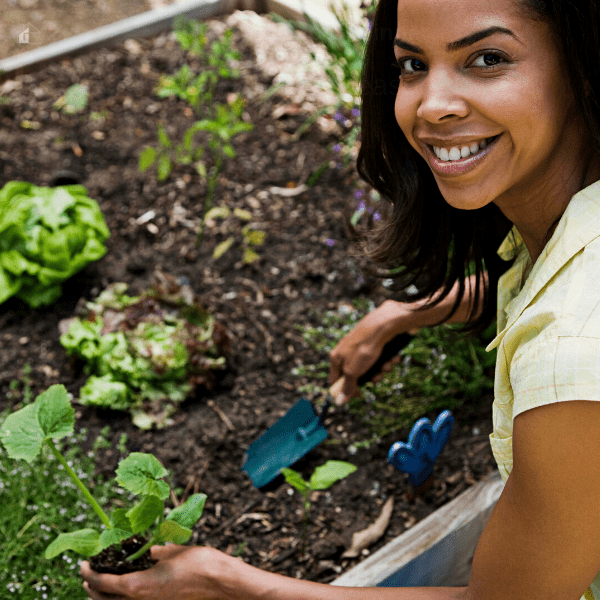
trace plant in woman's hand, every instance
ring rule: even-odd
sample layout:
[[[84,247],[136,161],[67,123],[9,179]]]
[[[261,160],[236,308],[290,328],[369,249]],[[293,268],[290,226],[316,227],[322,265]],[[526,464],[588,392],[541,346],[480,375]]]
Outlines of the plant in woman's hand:
[[[312,491],[328,489],[337,481],[342,479],[354,472],[358,468],[356,466],[344,461],[329,460],[324,465],[317,467],[311,476],[309,481],[304,480],[298,472],[289,468],[283,468],[281,472],[287,482],[300,492],[304,499],[304,515],[302,556],[305,554],[308,511],[310,508],[310,495]]]
[[[119,550],[121,543],[140,534],[149,533],[149,540],[138,550],[126,558],[126,562],[132,562],[144,555],[152,545],[167,542],[185,544],[193,534],[191,528],[201,517],[206,499],[205,494],[194,494],[183,505],[171,510],[164,519],[164,501],[170,494],[169,486],[162,480],[168,472],[152,454],[134,453],[121,460],[116,471],[116,483],[141,498],[131,509],[116,508],[109,517],[61,454],[53,441],[74,434],[74,410],[70,403],[66,388],[62,385],[54,385],[36,397],[34,402],[8,416],[0,429],[0,439],[10,458],[24,460],[30,464],[46,446],[59,462],[101,520],[105,528],[101,533],[91,528],[61,534],[46,548],[45,557],[50,559],[68,550],[72,550],[86,557],[95,556],[112,545]],[[128,570],[138,570],[132,565]]]

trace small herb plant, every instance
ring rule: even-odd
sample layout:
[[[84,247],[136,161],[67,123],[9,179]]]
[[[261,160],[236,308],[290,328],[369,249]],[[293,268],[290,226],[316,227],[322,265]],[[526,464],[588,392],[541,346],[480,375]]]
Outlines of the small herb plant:
[[[199,57],[204,67],[200,74],[195,77],[189,65],[183,65],[175,76],[162,76],[155,92],[160,97],[175,96],[187,102],[200,119],[187,129],[180,144],[174,146],[162,123],[158,124],[158,149],[146,147],[139,156],[139,169],[143,172],[156,162],[158,182],[169,178],[174,163],[193,166],[202,179],[207,179],[208,189],[204,207],[204,216],[210,210],[218,176],[226,158],[235,158],[235,152],[231,142],[239,133],[250,131],[255,127],[241,118],[245,102],[240,95],[226,105],[213,102],[213,95],[220,78],[237,78],[240,74],[239,70],[229,67],[230,60],[238,60],[242,56],[230,47],[233,30],[226,30],[221,39],[212,43],[208,50],[206,34],[209,25],[181,18],[176,20],[174,32],[182,48]],[[213,163],[209,172],[205,161],[201,159],[206,148],[210,149]],[[205,132],[209,138],[204,145],[196,145],[195,138],[199,132]],[[196,241],[199,247],[203,234],[203,221]]]
[[[70,185],[53,188],[39,187],[24,181],[11,181],[0,190],[0,304],[12,296],[19,298],[33,308],[54,303],[62,294],[61,284],[83,268],[90,262],[100,259],[107,252],[104,242],[111,236],[97,202],[87,196],[87,189],[80,185]]]
[[[310,496],[312,491],[329,489],[336,481],[343,479],[358,469],[356,466],[344,461],[329,460],[323,465],[317,467],[311,476],[309,481],[304,480],[298,472],[289,468],[283,468],[281,471],[286,481],[302,495],[304,503],[303,538],[302,555],[305,555],[308,514],[310,507]]]
[[[64,322],[67,331],[59,338],[68,353],[84,360],[89,378],[80,391],[80,403],[88,405],[97,405],[130,412],[134,424],[143,429],[148,429],[155,425],[160,428],[171,424],[171,417],[178,405],[200,387],[211,391],[216,383],[215,372],[225,370],[228,340],[225,330],[199,303],[189,286],[179,286],[172,277],[165,285],[157,282],[140,296],[126,295],[127,283],[113,283],[92,302],[87,302],[80,315]]]
[[[61,534],[46,548],[45,559],[51,559],[68,550],[74,551],[86,557],[93,557],[110,546],[117,545],[137,534],[148,534],[149,540],[142,548],[125,559],[132,562],[146,553],[152,545],[167,542],[186,543],[192,535],[191,528],[201,517],[206,499],[205,494],[194,494],[183,505],[171,510],[164,519],[164,501],[170,494],[169,486],[162,479],[169,473],[152,454],[133,453],[121,460],[116,471],[116,482],[131,493],[140,496],[139,502],[130,508],[115,508],[109,517],[63,456],[54,441],[74,434],[74,411],[69,400],[66,388],[58,383],[36,397],[34,402],[8,416],[0,429],[0,440],[10,458],[31,463],[46,446],[55,457],[102,522],[104,529],[100,532],[90,528]]]

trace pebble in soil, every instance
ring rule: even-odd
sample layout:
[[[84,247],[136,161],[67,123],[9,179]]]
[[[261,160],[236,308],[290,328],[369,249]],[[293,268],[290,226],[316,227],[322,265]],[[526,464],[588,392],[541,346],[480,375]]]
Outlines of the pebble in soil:
[[[98,554],[90,558],[90,567],[95,571],[99,573],[124,574],[132,572],[146,570],[152,567],[157,561],[150,558],[150,552],[146,553],[134,561],[126,561],[127,557],[132,555],[144,546],[148,541],[141,536],[135,535],[121,542],[121,550],[117,550],[114,545],[108,547]]]

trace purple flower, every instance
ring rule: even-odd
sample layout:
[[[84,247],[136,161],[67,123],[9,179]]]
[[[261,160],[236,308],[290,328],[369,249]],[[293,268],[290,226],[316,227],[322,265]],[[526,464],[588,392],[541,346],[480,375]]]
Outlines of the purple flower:
[[[343,163],[337,163],[336,166],[338,169],[341,169],[343,165],[341,164]]]
[[[326,242],[326,244],[330,247],[334,246],[335,242],[336,241],[332,239],[328,239]]]
[[[373,215],[373,220],[375,221],[379,221],[381,219],[381,215],[377,212],[376,211]]]
[[[354,194],[357,199],[362,197],[364,193],[363,190],[356,190]]]
[[[358,284],[362,284],[364,283],[364,279],[363,276],[359,276],[357,282]]]
[[[357,206],[357,211],[363,211],[366,209],[366,205],[364,201],[360,201]]]
[[[341,150],[341,146],[340,144],[336,144],[333,146],[333,150],[336,152],[340,152]]]
[[[360,110],[355,108],[351,112],[352,116],[356,117],[360,116]]]
[[[345,118],[341,112],[339,111],[337,111],[334,116],[334,119],[339,122],[340,121],[344,120]]]
[[[374,210],[374,207],[369,207],[368,212],[370,214],[372,214]]]

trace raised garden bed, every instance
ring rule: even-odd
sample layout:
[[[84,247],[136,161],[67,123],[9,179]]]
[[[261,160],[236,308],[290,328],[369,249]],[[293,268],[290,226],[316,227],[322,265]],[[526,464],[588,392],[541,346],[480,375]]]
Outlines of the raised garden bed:
[[[144,146],[156,144],[156,124],[162,120],[180,137],[192,121],[184,104],[172,98],[160,101],[153,92],[160,74],[172,74],[184,62],[190,62],[172,36],[162,34],[93,50],[45,65],[43,69],[9,79],[2,92],[9,100],[0,106],[3,136],[0,185],[16,178],[47,186],[58,169],[73,170],[99,203],[111,232],[107,255],[64,285],[64,299],[49,308],[33,310],[13,299],[0,306],[0,410],[18,401],[24,389],[24,366],[31,366],[30,386],[34,395],[55,383],[63,383],[76,398],[87,377],[70,364],[59,341],[58,321],[71,316],[80,297],[93,298],[110,283],[124,280],[135,294],[148,287],[154,268],[187,279],[208,310],[226,327],[233,339],[233,369],[213,396],[184,402],[171,427],[157,431],[139,431],[126,414],[76,405],[77,425],[89,428],[88,444],[108,424],[111,447],[98,451],[98,470],[111,476],[120,457],[116,448],[119,437],[126,432],[128,451],[154,452],[187,495],[201,491],[209,496],[204,515],[194,530],[192,543],[210,545],[240,556],[252,565],[286,575],[328,583],[408,530],[497,469],[487,439],[492,430],[490,395],[476,406],[453,410],[457,425],[435,468],[436,484],[422,497],[410,500],[405,478],[385,462],[390,444],[409,435],[405,428],[369,447],[350,452],[351,443],[368,438],[367,428],[344,409],[332,410],[326,423],[331,436],[295,467],[306,476],[327,460],[346,460],[358,466],[358,471],[313,498],[308,531],[308,556],[302,560],[299,552],[302,524],[302,500],[285,484],[270,491],[257,491],[240,468],[245,448],[301,397],[296,389],[308,381],[290,374],[294,367],[323,360],[305,345],[293,325],[318,322],[311,312],[335,309],[362,293],[378,304],[389,296],[385,288],[360,278],[359,266],[347,255],[350,246],[342,222],[354,209],[354,192],[360,183],[353,168],[326,170],[311,187],[296,193],[326,160],[336,163],[330,149],[342,132],[331,118],[328,128],[313,127],[297,142],[289,138],[311,113],[278,94],[261,100],[274,78],[258,68],[251,47],[237,28],[232,41],[241,54],[241,79],[218,84],[215,100],[226,103],[228,94],[239,91],[246,99],[245,113],[255,129],[235,139],[236,159],[224,164],[214,201],[252,212],[253,221],[267,234],[257,263],[243,264],[237,245],[215,262],[211,253],[228,233],[217,225],[207,229],[199,251],[194,244],[206,188],[191,166],[176,166],[169,180],[159,184],[152,172],[138,171],[138,156]],[[396,500],[390,524],[382,538],[357,558],[340,558],[354,533],[374,521],[390,494]],[[52,106],[75,82],[89,86],[89,105],[82,114],[67,115]],[[210,35],[213,39],[225,29],[226,16],[211,21]],[[92,112],[106,115],[93,121]]]

